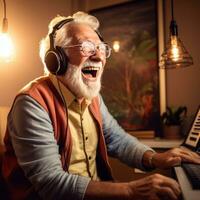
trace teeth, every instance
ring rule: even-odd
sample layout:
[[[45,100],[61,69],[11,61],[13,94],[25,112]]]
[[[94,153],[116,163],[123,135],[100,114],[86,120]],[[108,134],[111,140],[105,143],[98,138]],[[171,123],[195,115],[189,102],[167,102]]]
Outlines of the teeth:
[[[99,70],[101,68],[99,67],[85,67],[81,70]]]
[[[102,67],[102,62],[98,62],[86,61],[83,65],[83,69],[98,70]]]

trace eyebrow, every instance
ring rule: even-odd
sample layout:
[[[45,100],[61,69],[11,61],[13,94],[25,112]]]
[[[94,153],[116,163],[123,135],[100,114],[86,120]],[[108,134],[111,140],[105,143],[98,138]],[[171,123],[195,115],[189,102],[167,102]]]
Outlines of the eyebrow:
[[[82,39],[84,38],[81,38],[77,39],[79,43],[80,42],[88,41],[93,43],[96,44],[96,42],[92,41],[91,38],[86,38]],[[105,43],[103,42],[102,42],[100,39],[98,44],[101,43]]]

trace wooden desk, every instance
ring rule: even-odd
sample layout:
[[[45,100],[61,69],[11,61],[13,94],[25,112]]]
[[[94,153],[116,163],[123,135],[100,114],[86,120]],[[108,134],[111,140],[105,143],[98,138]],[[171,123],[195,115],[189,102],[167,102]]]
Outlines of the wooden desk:
[[[156,150],[159,149],[167,149],[165,150],[170,149],[176,147],[178,147],[183,143],[184,139],[174,140],[163,139],[159,138],[154,138],[156,139],[139,139],[140,142]]]

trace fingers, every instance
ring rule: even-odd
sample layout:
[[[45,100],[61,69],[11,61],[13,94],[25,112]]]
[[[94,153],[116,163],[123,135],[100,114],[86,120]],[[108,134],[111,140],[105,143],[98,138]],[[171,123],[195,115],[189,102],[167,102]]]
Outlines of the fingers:
[[[200,164],[200,156],[196,153],[186,149],[182,148],[176,148],[176,151],[177,155],[181,157],[182,161],[186,162],[190,162]]]
[[[176,148],[172,149],[166,152],[166,156],[168,157],[168,160],[170,160],[170,156],[172,160],[175,159],[176,161],[174,161],[175,162],[177,162],[178,165],[178,160],[177,157],[179,157],[180,158],[182,162],[188,162],[200,164],[200,156],[196,153],[191,151],[184,148]],[[173,161],[172,162],[171,160],[172,164],[174,162]],[[175,165],[171,165],[173,166]]]
[[[167,199],[178,199],[178,196],[179,198],[181,192],[180,187],[176,181],[168,177],[163,176],[159,174],[156,174],[152,176],[152,185],[156,191],[157,195],[160,197],[167,196]],[[162,197],[161,199],[163,199]]]
[[[182,160],[180,156],[176,156],[178,157],[170,157],[168,160],[168,164],[170,167],[179,166],[181,165],[181,162]]]
[[[175,166],[179,166],[181,163],[182,159],[179,152],[178,152],[174,150],[171,150],[167,151],[163,153],[158,153],[156,158],[156,156],[155,155],[154,162],[156,162],[156,164],[157,168],[164,169],[170,168]]]
[[[159,174],[154,174],[139,180],[131,182],[127,185],[129,185],[129,195],[130,199],[142,199],[146,200],[153,199],[170,199],[174,200],[179,198],[180,194],[180,188],[177,182],[174,180],[168,177],[163,176]]]
[[[172,190],[170,189],[172,188],[167,187],[163,187],[159,189],[159,194],[158,195],[162,200],[165,199],[170,199],[174,200],[178,199],[178,195],[177,197]]]
[[[181,152],[183,156],[184,161],[194,162],[200,164],[200,157],[197,153],[190,151],[186,150],[182,150]]]
[[[163,181],[161,185],[162,186],[170,188],[176,196],[179,196],[181,192],[179,184],[173,179],[168,177],[162,176],[162,179]]]
[[[182,161],[187,162],[195,163],[200,164],[200,158],[197,158],[193,156],[185,154],[182,154],[181,159],[182,157]]]

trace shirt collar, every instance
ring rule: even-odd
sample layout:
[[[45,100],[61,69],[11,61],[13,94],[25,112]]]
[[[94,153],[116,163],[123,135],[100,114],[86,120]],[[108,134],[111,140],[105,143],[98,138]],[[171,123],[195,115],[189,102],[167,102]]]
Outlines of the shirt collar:
[[[49,74],[49,77],[55,87],[61,96],[63,96],[66,103],[67,107],[69,107],[73,101],[77,101],[76,97],[74,95],[62,82],[57,79],[57,77],[55,75],[51,74]],[[91,100],[85,99],[83,101],[83,105],[88,106],[89,106],[90,103],[91,105]],[[58,84],[58,80],[59,81],[59,82]],[[60,88],[59,86],[60,84]]]

